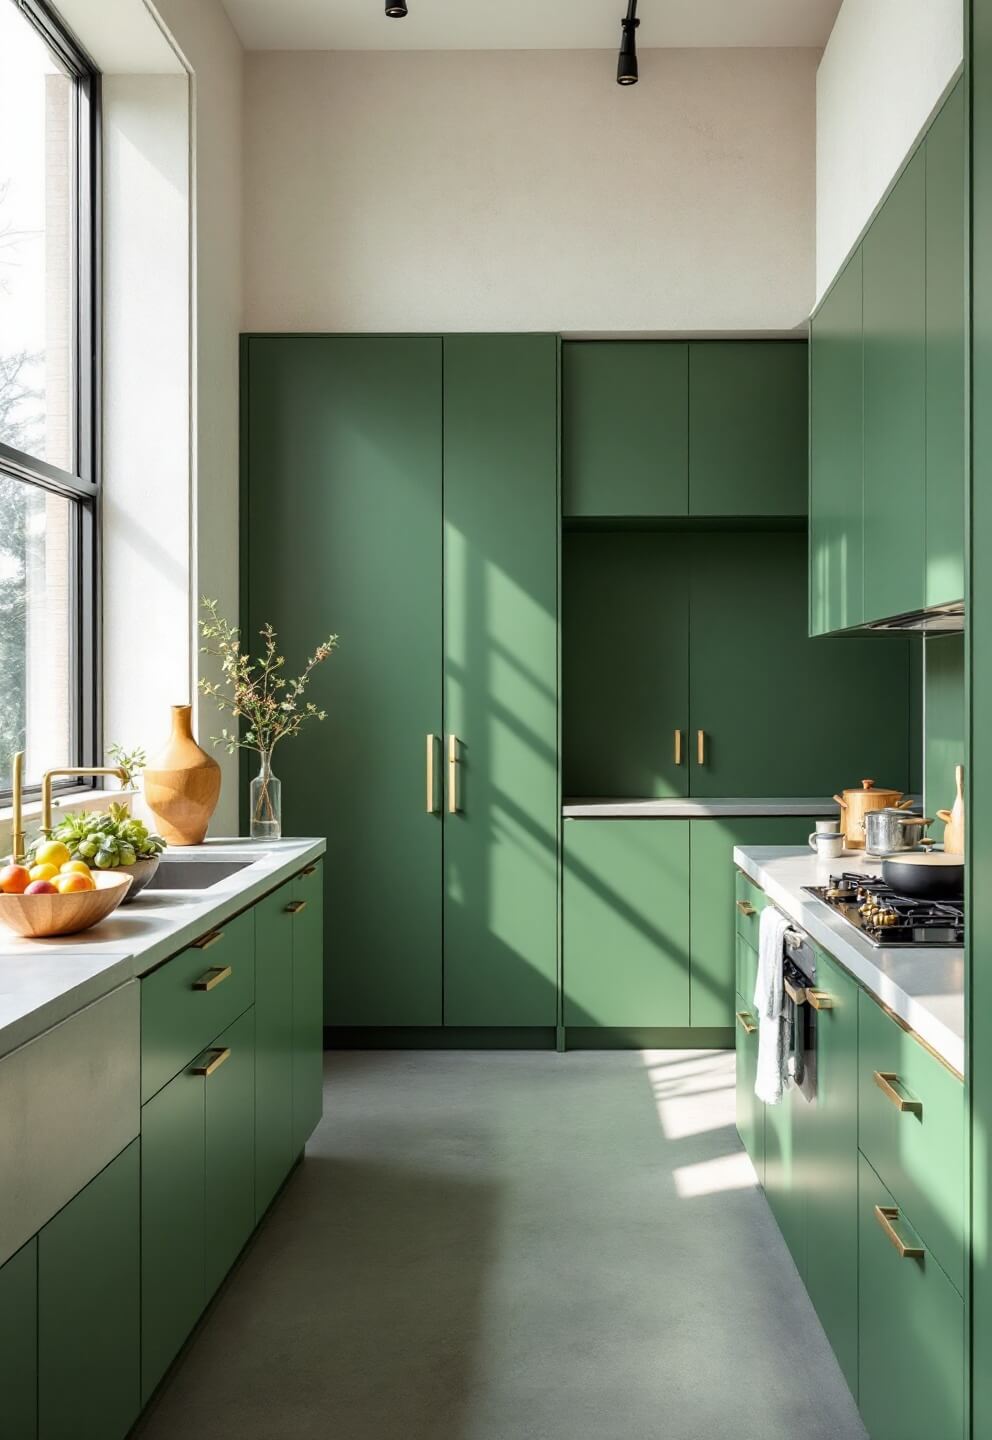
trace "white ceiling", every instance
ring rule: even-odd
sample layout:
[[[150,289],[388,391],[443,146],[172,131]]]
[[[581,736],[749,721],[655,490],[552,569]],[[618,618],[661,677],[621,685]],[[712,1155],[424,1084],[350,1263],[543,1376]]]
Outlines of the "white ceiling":
[[[383,0],[223,0],[229,14],[246,48],[263,50],[616,49],[626,0],[409,0],[409,15],[402,19],[387,19]],[[645,47],[799,46],[821,47],[826,43],[841,0],[640,0],[638,43]]]

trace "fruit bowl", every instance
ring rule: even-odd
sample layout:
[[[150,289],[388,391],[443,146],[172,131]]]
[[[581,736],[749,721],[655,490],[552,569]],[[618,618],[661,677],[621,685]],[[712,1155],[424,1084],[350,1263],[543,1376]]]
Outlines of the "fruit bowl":
[[[88,929],[107,917],[122,902],[131,886],[133,877],[116,873],[96,873],[92,876],[95,889],[62,894],[0,894],[0,922],[18,935],[28,938],[46,938],[77,933]]]

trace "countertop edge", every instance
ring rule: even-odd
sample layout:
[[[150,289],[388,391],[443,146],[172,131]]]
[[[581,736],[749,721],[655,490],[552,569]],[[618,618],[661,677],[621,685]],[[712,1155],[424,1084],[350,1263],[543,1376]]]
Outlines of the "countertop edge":
[[[930,1047],[962,1078],[965,1071],[965,1041],[917,997],[908,993],[889,975],[885,974],[869,952],[868,942],[846,936],[835,928],[845,922],[815,898],[801,899],[769,872],[765,865],[748,852],[751,847],[734,847],[733,863],[762,889],[782,912],[799,926],[879,1002],[890,1010],[921,1040]],[[925,952],[907,952],[919,956]]]

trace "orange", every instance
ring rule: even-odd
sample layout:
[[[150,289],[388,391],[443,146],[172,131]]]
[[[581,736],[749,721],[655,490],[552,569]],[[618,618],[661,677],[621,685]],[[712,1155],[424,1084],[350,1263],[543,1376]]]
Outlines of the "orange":
[[[0,871],[0,892],[7,894],[22,894],[31,880],[29,869],[18,864],[9,864]]]
[[[95,882],[89,874],[83,874],[77,871],[60,874],[55,882],[56,888],[60,894],[67,894],[95,890]]]

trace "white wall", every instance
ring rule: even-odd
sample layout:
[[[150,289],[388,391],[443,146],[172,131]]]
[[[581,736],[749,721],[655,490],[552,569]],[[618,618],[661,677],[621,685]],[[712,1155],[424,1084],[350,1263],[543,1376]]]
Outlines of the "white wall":
[[[963,58],[963,0],[844,0],[818,69],[816,85],[816,287],[818,300],[838,271]]]
[[[817,50],[645,51],[639,86],[623,90],[615,84],[615,53],[600,52],[249,53],[246,57],[245,117],[244,318],[246,329],[355,330],[560,330],[568,332],[789,329],[804,321],[812,302],[814,246],[814,97]]]

